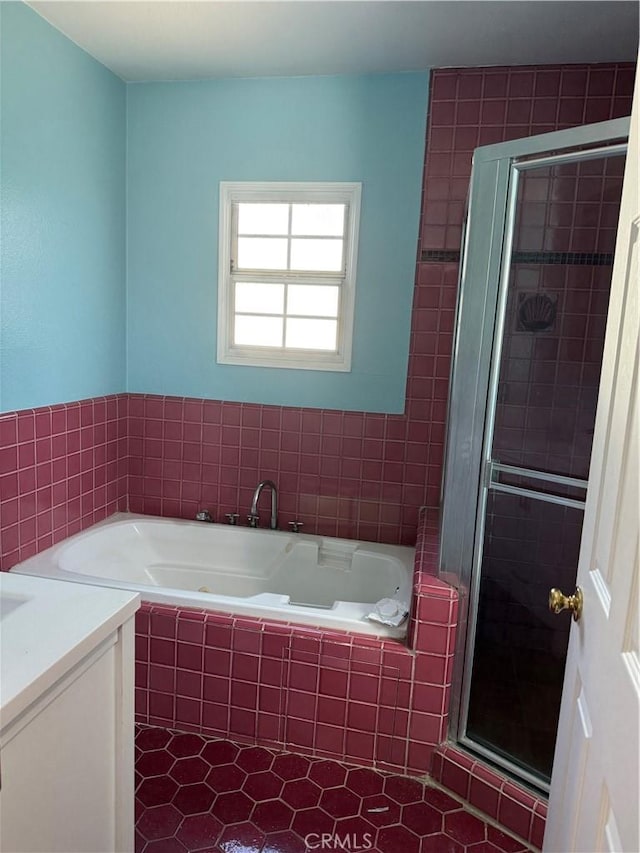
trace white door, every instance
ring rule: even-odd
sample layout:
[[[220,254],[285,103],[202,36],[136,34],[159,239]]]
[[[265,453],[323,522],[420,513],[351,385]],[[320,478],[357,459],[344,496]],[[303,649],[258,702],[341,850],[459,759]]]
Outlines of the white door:
[[[577,581],[585,596],[582,617],[572,626],[551,785],[549,815],[543,850],[561,853],[596,851],[640,852],[639,814],[639,757],[640,666],[638,629],[638,548],[640,523],[638,395],[639,369],[639,252],[640,210],[638,188],[640,93],[637,79],[613,273],[610,305]],[[565,611],[555,618],[570,618]]]

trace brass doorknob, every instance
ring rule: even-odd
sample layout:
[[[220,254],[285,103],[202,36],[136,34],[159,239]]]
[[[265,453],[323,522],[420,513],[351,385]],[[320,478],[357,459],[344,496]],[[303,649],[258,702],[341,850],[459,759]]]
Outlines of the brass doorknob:
[[[551,588],[549,595],[549,608],[552,613],[557,614],[564,610],[570,610],[576,623],[581,618],[583,606],[583,594],[581,588],[576,586],[575,594],[566,597],[558,588]]]

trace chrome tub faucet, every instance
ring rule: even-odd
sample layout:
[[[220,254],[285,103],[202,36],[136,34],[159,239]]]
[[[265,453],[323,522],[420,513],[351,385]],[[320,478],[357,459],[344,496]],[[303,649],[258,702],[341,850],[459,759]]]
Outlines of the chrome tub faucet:
[[[259,483],[254,493],[248,518],[249,526],[254,528],[258,526],[259,517],[257,504],[263,489],[267,486],[271,491],[271,506],[270,529],[277,530],[277,489],[276,485],[272,480],[266,479]]]

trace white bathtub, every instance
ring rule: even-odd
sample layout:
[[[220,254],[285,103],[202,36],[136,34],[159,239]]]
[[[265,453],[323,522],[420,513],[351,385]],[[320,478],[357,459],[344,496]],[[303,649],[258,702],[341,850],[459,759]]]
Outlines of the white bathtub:
[[[12,572],[137,591],[148,602],[194,607],[398,638],[406,633],[406,622],[398,628],[384,627],[366,619],[376,601],[386,597],[410,604],[414,555],[413,548],[199,522],[180,521],[118,512],[112,517],[13,567]]]

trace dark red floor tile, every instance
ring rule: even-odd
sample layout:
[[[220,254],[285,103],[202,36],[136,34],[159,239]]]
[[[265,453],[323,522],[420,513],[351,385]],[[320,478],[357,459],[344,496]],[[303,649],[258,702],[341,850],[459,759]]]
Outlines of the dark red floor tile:
[[[265,841],[265,835],[256,827],[251,823],[246,822],[226,827],[223,831],[218,842],[218,849],[224,853],[260,853]]]
[[[383,791],[385,779],[380,773],[364,768],[357,768],[348,771],[347,778],[345,785],[352,791],[362,797],[377,794]]]
[[[225,793],[218,795],[212,808],[212,813],[225,825],[247,821],[255,803],[242,792],[234,791],[233,792]]]
[[[436,834],[425,837],[421,840],[421,853],[466,853],[466,847],[448,836],[441,834]]]
[[[276,756],[273,763],[273,771],[285,781],[305,778],[308,774],[311,763],[311,759],[298,755],[289,753]]]
[[[407,804],[422,801],[424,793],[424,786],[416,780],[405,777],[392,775],[385,778],[384,783],[384,793],[397,802],[401,804]]]
[[[444,832],[455,840],[460,842],[466,845],[481,841],[486,840],[486,824],[476,817],[462,810],[446,813],[444,820]]]
[[[262,849],[261,853],[309,853],[309,847],[296,834],[289,830],[282,832],[268,834],[266,842]]]
[[[335,831],[335,835],[340,837],[343,842],[343,846],[350,844],[352,850],[377,850],[376,840],[378,832],[377,828],[360,816],[355,817],[344,818],[336,822]]]
[[[167,775],[150,777],[142,783],[136,793],[137,798],[147,807],[155,806],[170,803],[178,790],[180,785]]]
[[[405,827],[401,826],[392,826],[383,828],[378,832],[377,847],[379,853],[420,853],[421,843],[419,837]]]
[[[242,749],[239,755],[236,759],[236,765],[249,773],[264,771],[269,769],[273,762],[274,757],[272,753],[265,749],[260,747],[250,747]]]
[[[141,835],[148,840],[173,837],[183,818],[182,814],[173,805],[162,805],[149,808],[148,807],[137,822],[137,828]]]
[[[205,743],[204,739],[200,736],[194,734],[186,733],[184,734],[175,734],[167,747],[168,751],[177,758],[198,755],[202,750]]]
[[[210,786],[216,793],[221,793],[240,790],[247,779],[247,774],[234,765],[229,765],[228,764],[212,767],[205,780],[206,784]]]
[[[136,829],[134,840],[134,853],[143,853],[143,850],[147,843],[147,839]]]
[[[210,770],[210,765],[198,756],[177,759],[168,774],[179,784],[190,784],[203,781]]]
[[[145,848],[145,853],[188,853],[187,848],[184,847],[176,838],[172,837],[149,842]]]
[[[501,853],[500,849],[488,841],[483,841],[475,844],[469,845],[465,847],[465,853]]]
[[[186,816],[187,815],[198,814],[206,812],[210,809],[216,797],[215,792],[207,785],[203,783],[195,783],[181,786],[178,792],[173,799],[173,805]]]
[[[377,827],[389,826],[398,823],[400,818],[401,810],[399,805],[388,797],[382,794],[369,797],[362,799],[361,815],[372,824]]]
[[[451,797],[443,791],[439,789],[426,786],[424,790],[424,800],[442,812],[448,812],[455,811],[461,808],[460,802]]]
[[[202,750],[201,757],[206,761],[213,766],[229,764],[233,763],[240,751],[240,748],[228,741],[220,740],[208,742]]]
[[[443,814],[434,808],[430,804],[423,802],[418,802],[404,806],[402,812],[402,823],[420,836],[424,836],[436,833],[441,832],[443,828]]]
[[[136,762],[136,771],[143,777],[149,777],[166,774],[175,762],[175,758],[164,749],[159,749],[142,753],[140,757]]]
[[[319,806],[331,816],[335,818],[342,818],[356,815],[360,812],[361,798],[345,787],[333,788],[325,790],[321,796]]]
[[[164,748],[171,739],[172,736],[170,731],[162,728],[153,727],[151,728],[139,728],[136,737],[136,746],[144,752]]]
[[[347,772],[343,765],[331,760],[323,760],[313,762],[309,771],[309,778],[323,788],[339,787],[343,785],[346,778]]]
[[[330,833],[334,830],[335,821],[325,812],[318,808],[311,808],[298,811],[293,820],[292,828],[296,833],[304,839],[309,834],[314,833],[320,836],[324,833]]]
[[[317,805],[320,799],[321,793],[321,789],[309,779],[296,779],[285,783],[281,795],[281,799],[296,810],[313,807]]]
[[[266,771],[250,774],[245,781],[242,788],[245,793],[256,801],[273,799],[279,797],[283,788],[284,784],[281,778],[276,775],[271,771]]]
[[[255,807],[251,815],[251,821],[266,833],[285,830],[290,828],[295,814],[293,810],[284,803],[278,800],[270,800],[262,802],[258,802]]]
[[[214,846],[223,829],[223,825],[214,817],[210,814],[200,814],[191,816],[185,817],[176,834],[177,839],[190,851],[198,851]]]

